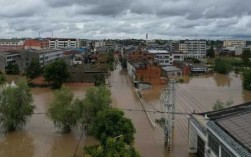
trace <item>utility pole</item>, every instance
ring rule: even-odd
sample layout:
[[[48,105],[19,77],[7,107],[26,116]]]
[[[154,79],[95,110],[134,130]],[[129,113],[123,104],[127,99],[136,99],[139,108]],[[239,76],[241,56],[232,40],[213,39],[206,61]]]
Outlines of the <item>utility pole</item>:
[[[164,112],[164,128],[165,140],[165,144],[167,147],[168,151],[170,151],[172,140],[171,142],[171,137],[173,130],[174,125],[175,117],[173,113],[175,113],[175,80],[171,80],[168,84],[168,86],[163,89],[161,95],[161,100],[163,104]]]

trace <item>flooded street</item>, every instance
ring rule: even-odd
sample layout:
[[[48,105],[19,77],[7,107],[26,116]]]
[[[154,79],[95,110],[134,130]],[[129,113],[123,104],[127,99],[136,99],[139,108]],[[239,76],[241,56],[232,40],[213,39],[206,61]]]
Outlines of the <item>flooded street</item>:
[[[192,157],[193,155],[189,155],[187,146],[188,138],[188,115],[175,115],[176,118],[172,140],[171,152],[167,151],[164,146],[164,138],[163,129],[156,124],[152,126],[137,97],[128,76],[121,72],[121,67],[118,67],[115,71],[111,73],[110,81],[111,85],[112,101],[112,105],[125,111],[126,116],[132,120],[137,132],[135,136],[135,147],[142,157]],[[74,153],[81,133],[78,128],[74,129],[72,133],[68,134],[60,134],[46,114],[34,114],[23,128],[15,132],[6,134],[0,132],[0,157],[7,157],[71,157]],[[228,76],[219,74],[212,74],[190,77],[184,77],[185,82],[181,84],[176,84],[176,111],[187,113],[207,111],[212,110],[213,105],[217,99],[224,101],[229,100],[233,100],[235,104],[246,102],[251,100],[251,92],[242,90],[240,75],[236,75],[232,73]],[[47,88],[32,88],[32,92],[35,106],[35,113],[46,113],[53,96],[52,90]],[[152,89],[143,91],[143,98],[145,101],[144,107],[149,111],[162,110],[162,106],[159,99],[161,90],[165,86],[154,86]],[[95,142],[94,138],[84,136],[77,151],[78,156],[83,156],[83,148],[85,144],[91,144]],[[70,87],[76,97],[82,97],[88,86],[86,87]],[[149,116],[154,123],[156,119],[161,118],[161,114],[155,112],[148,112]],[[9,81],[12,79],[17,79],[13,76]]]

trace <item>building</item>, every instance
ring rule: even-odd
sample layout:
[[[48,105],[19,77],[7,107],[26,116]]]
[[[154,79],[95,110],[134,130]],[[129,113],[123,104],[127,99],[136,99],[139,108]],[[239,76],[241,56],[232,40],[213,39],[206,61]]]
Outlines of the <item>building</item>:
[[[198,157],[251,157],[251,121],[250,123],[251,115],[251,102],[243,104],[220,110],[216,111],[209,112],[197,114],[192,114],[189,119],[189,149],[190,153],[196,153]]]
[[[20,53],[20,59],[18,60],[18,64],[21,72],[25,72],[25,70],[29,64],[32,60],[33,59],[37,59],[42,67],[43,67],[50,63],[63,57],[64,53],[64,51],[59,49],[56,49],[52,50],[25,50]]]
[[[127,59],[130,61],[141,61],[147,63],[151,62],[152,64],[154,61],[154,54],[148,53],[147,51],[137,50],[132,52],[131,52],[127,54]]]
[[[251,52],[251,46],[246,46],[244,47],[236,47],[235,50],[235,55],[238,56],[242,55],[243,51],[246,50],[250,50]]]
[[[169,79],[172,78],[173,78],[177,77],[182,76],[182,69],[179,68],[175,66],[165,66],[167,67],[162,67],[163,75],[169,78]]]
[[[164,84],[166,83],[166,79],[162,77],[161,78],[161,74],[162,70],[160,66],[155,64],[147,64],[140,62],[130,62],[130,60],[127,64],[128,75],[131,77],[133,82],[143,82],[148,83],[152,85],[157,85]]]
[[[20,54],[16,51],[7,51],[5,52],[0,52],[0,71],[4,73],[5,71],[5,67],[10,64],[15,63],[17,63],[18,58],[19,60]]]
[[[184,61],[184,54],[181,52],[169,52],[166,50],[148,50],[148,53],[152,54],[156,57],[154,57],[155,62],[159,64],[161,66],[166,66],[173,65],[174,61]]]
[[[40,39],[27,39],[26,41],[25,39],[24,48],[25,49],[33,49],[38,50],[45,49],[49,49],[49,42],[48,40]]]
[[[181,41],[179,45],[179,51],[183,52],[185,55],[185,57],[190,58],[194,58],[201,59],[206,57],[206,41],[204,40],[184,40],[186,41]]]
[[[15,50],[23,50],[24,48],[24,44],[25,40],[21,39],[0,39],[0,51],[4,51]]]
[[[245,47],[246,45],[246,41],[242,40],[225,40],[223,43],[223,47],[227,48],[228,47]]]
[[[79,48],[79,46],[80,44],[78,39],[70,38],[50,38],[49,41],[49,48],[52,49],[59,49],[74,48]]]

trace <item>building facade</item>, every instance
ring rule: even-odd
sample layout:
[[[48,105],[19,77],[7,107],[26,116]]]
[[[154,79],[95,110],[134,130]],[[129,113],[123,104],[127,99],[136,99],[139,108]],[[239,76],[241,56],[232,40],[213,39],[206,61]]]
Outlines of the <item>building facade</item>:
[[[204,40],[184,40],[186,41],[182,41],[179,45],[179,50],[185,54],[185,57],[190,58],[194,58],[201,59],[206,57],[206,41]]]
[[[18,62],[19,67],[21,72],[25,72],[26,69],[29,64],[32,60],[33,59],[37,59],[42,67],[43,67],[52,62],[56,60],[61,59],[64,55],[64,51],[59,49],[54,49],[56,50],[26,50],[21,52],[20,54],[20,58]]]
[[[52,38],[50,39],[49,40],[49,48],[52,49],[60,49],[75,48],[79,48],[79,46],[80,44],[78,39],[70,38]]]
[[[19,39],[0,39],[0,51],[4,51],[15,50],[23,50],[24,48],[24,46],[25,40]]]
[[[19,60],[20,54],[16,52],[0,52],[0,71],[4,73],[5,71],[5,67],[9,64],[13,63],[17,63],[18,58]]]
[[[148,50],[149,53],[154,55],[154,59],[156,63],[157,63],[161,66],[165,66],[174,65],[172,64],[176,61],[184,61],[184,54],[181,52],[169,52],[165,50]]]
[[[49,42],[48,40],[38,39],[27,39],[26,41],[25,39],[24,48],[25,49],[33,49],[38,50],[45,49],[49,49]]]
[[[246,41],[242,40],[225,40],[223,43],[223,47],[227,48],[228,47],[245,47],[246,45]]]

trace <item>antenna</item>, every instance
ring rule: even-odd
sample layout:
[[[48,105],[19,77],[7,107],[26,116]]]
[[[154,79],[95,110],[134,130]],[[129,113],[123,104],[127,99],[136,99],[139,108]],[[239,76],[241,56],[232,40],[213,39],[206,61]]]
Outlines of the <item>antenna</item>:
[[[53,30],[51,33],[51,38],[53,38]]]

